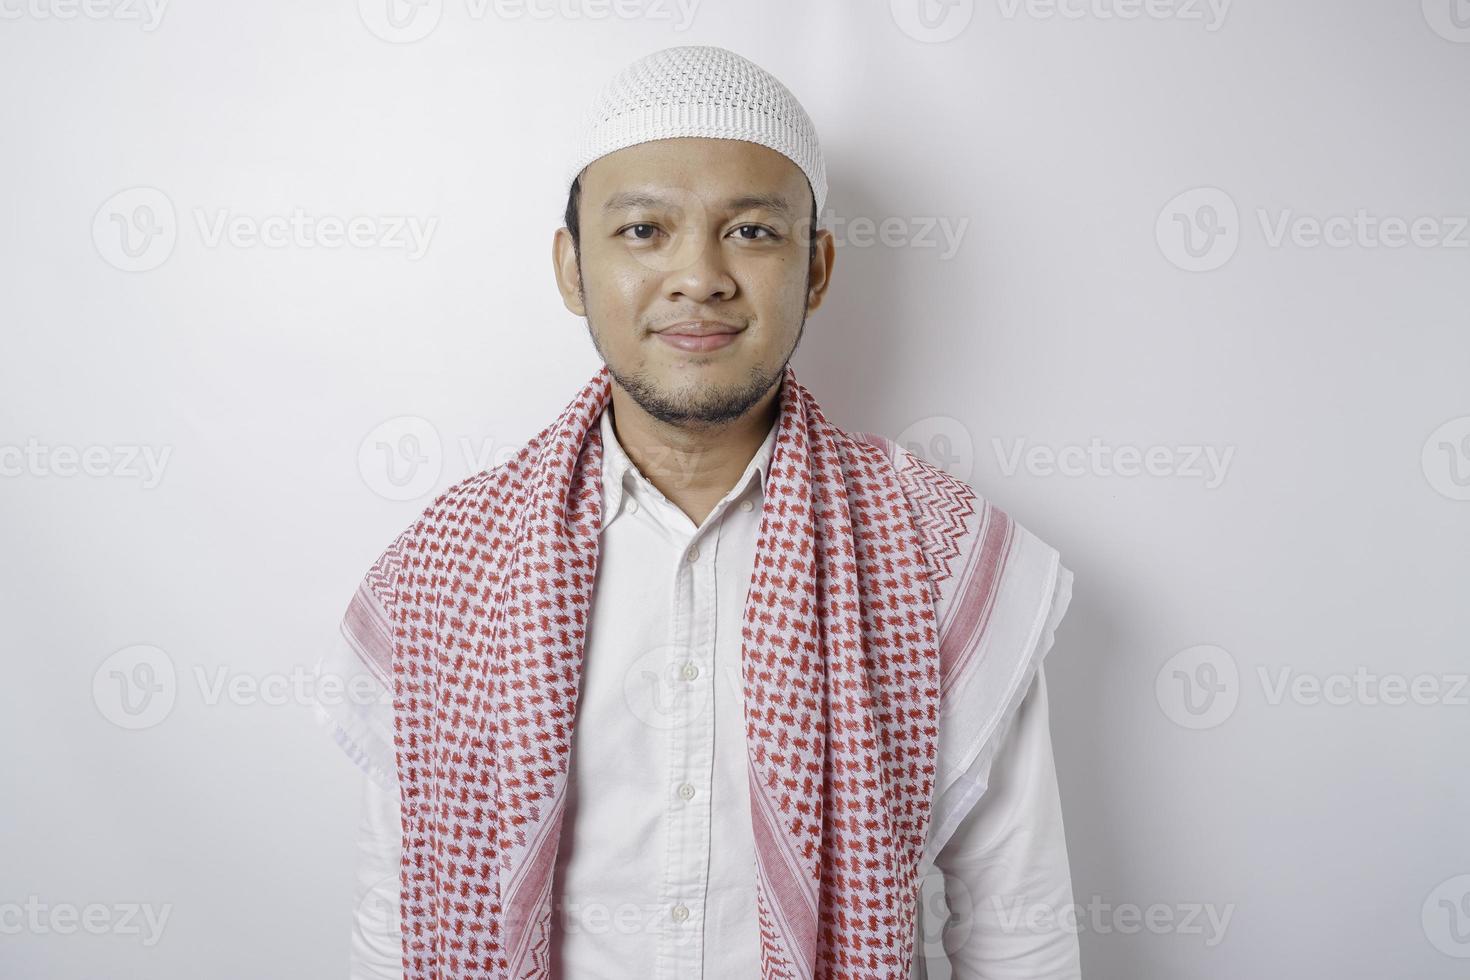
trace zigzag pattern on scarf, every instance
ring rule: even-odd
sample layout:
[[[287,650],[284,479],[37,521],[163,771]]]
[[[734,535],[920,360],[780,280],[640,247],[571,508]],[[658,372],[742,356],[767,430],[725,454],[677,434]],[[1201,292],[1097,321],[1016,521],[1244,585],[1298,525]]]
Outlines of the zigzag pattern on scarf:
[[[931,583],[937,591],[939,585],[953,573],[952,564],[960,553],[959,542],[964,533],[967,519],[975,513],[975,492],[968,485],[917,456],[907,454],[908,465],[899,467],[898,478],[908,496],[915,515],[915,526],[921,540]]]

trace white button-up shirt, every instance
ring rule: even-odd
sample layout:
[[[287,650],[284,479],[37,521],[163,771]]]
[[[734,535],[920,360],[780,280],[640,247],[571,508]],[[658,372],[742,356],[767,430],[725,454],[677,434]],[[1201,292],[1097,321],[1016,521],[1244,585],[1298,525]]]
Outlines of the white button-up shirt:
[[[610,409],[602,413],[603,501],[599,563],[587,633],[565,811],[553,883],[552,976],[577,980],[746,980],[760,975],[754,844],[750,811],[741,656],[741,622],[754,562],[765,480],[777,433],[774,425],[740,477],[698,527],[639,471],[616,440]],[[1048,727],[1044,676],[1039,669],[989,772],[989,787],[933,861],[951,905],[962,892],[963,941],[947,955],[956,978],[1066,980],[1080,976],[1075,929],[1035,930],[1030,916],[1013,926],[1014,901],[1059,912],[1071,902],[1070,878]],[[366,786],[351,976],[357,980],[400,978],[397,900],[401,827],[392,768],[379,766]],[[912,976],[926,977],[924,954],[945,958],[934,910],[922,905]],[[349,734],[392,745],[391,697],[385,686],[372,732]],[[353,670],[339,652],[339,669]]]

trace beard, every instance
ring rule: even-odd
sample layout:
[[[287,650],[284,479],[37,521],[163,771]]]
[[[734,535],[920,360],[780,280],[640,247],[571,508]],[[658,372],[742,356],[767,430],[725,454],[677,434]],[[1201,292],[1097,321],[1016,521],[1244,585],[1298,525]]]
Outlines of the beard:
[[[597,334],[588,318],[588,330],[594,346],[614,381],[650,416],[672,426],[702,428],[724,424],[741,418],[781,381],[786,365],[794,354],[803,334],[806,315],[803,310],[802,320],[794,343],[780,363],[770,370],[754,365],[742,381],[727,385],[707,385],[696,391],[670,392],[647,371],[625,373],[609,360],[597,341]]]

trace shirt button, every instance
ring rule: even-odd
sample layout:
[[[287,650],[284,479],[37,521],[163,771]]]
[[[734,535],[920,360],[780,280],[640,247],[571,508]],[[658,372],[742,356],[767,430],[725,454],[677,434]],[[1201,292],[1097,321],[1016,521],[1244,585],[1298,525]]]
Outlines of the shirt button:
[[[739,505],[739,509],[747,512],[753,509],[753,503],[749,500],[742,500]]]
[[[699,553],[698,545],[694,546],[691,546],[687,555],[687,561],[692,563],[698,559]]]
[[[638,508],[637,500],[630,498],[628,502],[627,508],[630,513],[636,512]]]
[[[672,918],[677,922],[683,922],[689,918],[690,911],[687,907],[681,904],[674,907],[671,911]]]
[[[681,669],[681,676],[686,680],[693,680],[699,675],[699,669],[697,665],[691,662],[686,662]]]
[[[687,801],[695,795],[695,787],[689,783],[683,783],[678,789],[678,795],[683,799]]]

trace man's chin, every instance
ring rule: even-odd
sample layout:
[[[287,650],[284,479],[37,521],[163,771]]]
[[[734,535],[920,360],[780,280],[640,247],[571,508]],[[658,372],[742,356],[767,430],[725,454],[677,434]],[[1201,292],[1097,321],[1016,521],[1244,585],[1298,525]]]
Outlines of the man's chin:
[[[755,368],[710,363],[711,359],[702,359],[704,363],[683,363],[646,370],[626,379],[610,368],[612,375],[635,402],[651,416],[672,425],[710,425],[726,423],[742,417],[759,401],[770,387]]]

